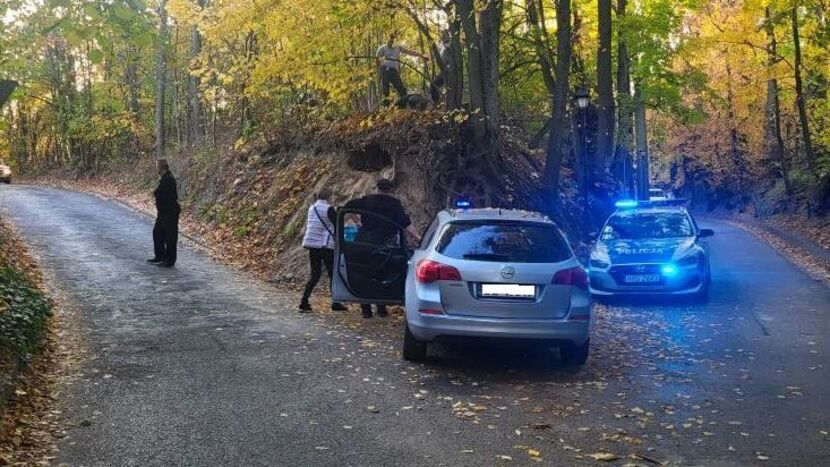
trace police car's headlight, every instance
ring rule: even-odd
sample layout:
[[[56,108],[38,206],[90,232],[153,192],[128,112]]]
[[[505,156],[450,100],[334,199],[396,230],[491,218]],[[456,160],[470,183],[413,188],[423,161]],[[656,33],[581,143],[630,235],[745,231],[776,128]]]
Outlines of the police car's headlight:
[[[607,248],[603,245],[597,245],[590,255],[589,261],[589,265],[591,268],[606,269],[610,264],[610,258],[608,254]]]

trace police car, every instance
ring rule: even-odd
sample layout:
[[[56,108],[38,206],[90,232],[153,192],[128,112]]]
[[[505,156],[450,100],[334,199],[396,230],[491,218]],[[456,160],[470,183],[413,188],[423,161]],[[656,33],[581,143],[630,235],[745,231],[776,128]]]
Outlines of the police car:
[[[590,254],[589,261],[590,291],[593,295],[602,296],[637,294],[657,294],[692,295],[702,299],[706,299],[711,279],[708,246],[704,239],[713,235],[713,230],[699,228],[694,219],[683,206],[683,199],[658,201],[641,201],[625,200],[617,202],[617,210],[605,223]]]

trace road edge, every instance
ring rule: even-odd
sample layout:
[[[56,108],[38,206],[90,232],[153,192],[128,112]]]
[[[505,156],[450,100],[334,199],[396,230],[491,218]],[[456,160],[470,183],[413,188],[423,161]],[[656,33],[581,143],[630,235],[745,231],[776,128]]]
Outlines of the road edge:
[[[709,219],[741,229],[769,246],[792,265],[812,279],[830,288],[830,251],[828,257],[824,258],[816,254],[815,249],[823,250],[820,245],[814,244],[808,249],[805,244],[810,240],[793,233],[789,235],[782,235],[777,229],[757,221],[751,222],[741,218],[717,216],[704,216],[703,219]],[[793,241],[798,237],[802,242]]]
[[[11,262],[24,262],[31,271],[25,274],[28,281],[49,301],[50,315],[44,324],[37,351],[23,367],[17,369],[10,396],[3,404],[0,413],[0,432],[9,436],[0,436],[0,465],[43,465],[52,462],[58,450],[57,441],[66,436],[69,425],[61,410],[64,389],[78,374],[79,365],[86,357],[86,346],[80,330],[77,307],[55,287],[55,281],[42,265],[41,258],[22,237],[11,220],[5,218],[1,221],[3,230],[21,250]]]

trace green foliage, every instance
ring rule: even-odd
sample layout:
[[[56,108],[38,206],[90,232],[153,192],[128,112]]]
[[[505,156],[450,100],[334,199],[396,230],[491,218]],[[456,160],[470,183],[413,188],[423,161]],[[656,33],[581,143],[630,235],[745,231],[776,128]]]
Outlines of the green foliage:
[[[24,363],[36,350],[40,344],[47,318],[51,315],[50,307],[46,298],[19,273],[5,264],[0,264],[0,305],[5,305],[0,307],[0,355],[10,356],[19,364]]]

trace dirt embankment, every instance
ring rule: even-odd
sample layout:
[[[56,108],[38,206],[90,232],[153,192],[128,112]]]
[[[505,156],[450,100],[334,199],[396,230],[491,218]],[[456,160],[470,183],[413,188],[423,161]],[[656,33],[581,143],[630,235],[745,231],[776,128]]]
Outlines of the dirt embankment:
[[[183,211],[183,230],[223,259],[253,272],[267,280],[295,286],[305,280],[307,259],[300,245],[307,208],[320,188],[327,187],[333,191],[335,205],[372,191],[378,176],[394,180],[396,194],[400,197],[417,227],[424,229],[437,211],[447,206],[459,194],[468,194],[481,201],[485,196],[485,185],[475,177],[477,159],[470,157],[464,134],[464,118],[440,112],[418,112],[393,110],[379,114],[359,115],[306,133],[275,132],[259,139],[213,151],[196,152],[182,150],[168,156],[178,181]],[[95,192],[123,201],[153,215],[151,192],[157,180],[153,158],[149,155],[142,159],[120,163],[96,174],[80,176],[68,170],[44,172],[30,177],[36,182]],[[503,187],[494,205],[545,211],[549,206],[540,190],[543,153],[526,147],[521,137],[504,129],[497,162],[503,181]],[[602,218],[601,212],[580,207],[583,203],[575,199],[575,190],[566,184],[565,207],[554,218],[573,239],[583,238]]]

